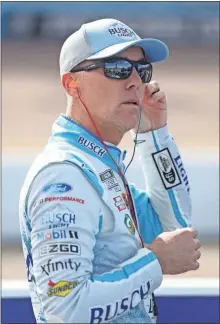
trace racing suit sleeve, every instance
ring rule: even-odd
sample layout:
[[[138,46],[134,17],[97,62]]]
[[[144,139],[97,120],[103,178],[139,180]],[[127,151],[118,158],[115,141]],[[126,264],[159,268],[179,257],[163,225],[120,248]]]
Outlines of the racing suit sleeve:
[[[144,174],[146,186],[146,190],[138,190],[132,185],[130,186],[137,212],[141,233],[145,243],[151,243],[154,238],[164,231],[172,231],[178,228],[190,226],[191,208],[191,202],[189,182],[188,177],[179,152],[174,140],[168,130],[167,125],[157,130],[138,134],[137,139],[137,151],[139,156],[139,160]]]
[[[31,238],[34,282],[42,305],[44,314],[48,322],[73,323],[102,323],[113,319],[117,315],[110,312],[114,303],[120,303],[120,315],[132,307],[132,294],[136,293],[135,304],[138,297],[137,291],[141,288],[142,294],[151,293],[161,284],[162,278],[161,266],[153,253],[145,248],[141,248],[134,257],[129,259],[112,271],[101,274],[93,274],[93,251],[100,228],[100,215],[102,215],[102,199],[89,181],[78,168],[67,163],[57,163],[47,167],[38,174],[31,187],[27,205],[27,209],[31,224]]]

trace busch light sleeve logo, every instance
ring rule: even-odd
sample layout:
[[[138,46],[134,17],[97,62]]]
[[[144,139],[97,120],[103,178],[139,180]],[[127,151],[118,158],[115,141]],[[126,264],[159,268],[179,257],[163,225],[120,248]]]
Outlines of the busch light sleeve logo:
[[[180,155],[178,155],[178,156],[174,158],[174,162],[175,161],[178,168],[183,182],[185,186],[188,193],[190,192],[190,187],[188,177],[182,161]]]
[[[167,148],[152,154],[155,163],[160,176],[165,188],[169,189],[178,185],[181,184],[181,180],[178,173],[176,168],[173,162],[172,157],[170,153],[168,148]]]
[[[64,193],[73,189],[70,185],[63,183],[54,183],[49,185],[48,185],[43,188],[43,192],[60,193]]]

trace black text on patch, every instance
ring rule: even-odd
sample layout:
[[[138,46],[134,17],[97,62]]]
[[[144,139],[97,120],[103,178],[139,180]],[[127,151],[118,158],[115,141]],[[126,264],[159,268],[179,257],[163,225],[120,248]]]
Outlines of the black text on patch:
[[[152,154],[155,163],[159,173],[162,181],[166,189],[169,189],[181,184],[181,180],[174,164],[170,153],[168,148],[166,148],[158,152]]]

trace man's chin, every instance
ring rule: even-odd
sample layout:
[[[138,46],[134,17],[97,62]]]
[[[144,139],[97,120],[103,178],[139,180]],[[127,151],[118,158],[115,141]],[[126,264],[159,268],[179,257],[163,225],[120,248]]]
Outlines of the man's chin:
[[[139,116],[135,115],[130,115],[132,116],[128,116],[130,117],[126,119],[128,120],[124,122],[124,125],[127,130],[128,131],[129,131],[136,128],[137,124],[138,124]]]
[[[126,133],[130,131],[135,129],[137,125],[137,121],[133,121],[135,122],[125,123],[123,124],[122,129],[123,127],[123,132]]]

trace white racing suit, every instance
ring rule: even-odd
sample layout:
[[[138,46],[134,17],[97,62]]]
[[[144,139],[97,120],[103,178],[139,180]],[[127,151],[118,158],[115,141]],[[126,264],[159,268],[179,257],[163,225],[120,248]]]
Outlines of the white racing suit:
[[[37,323],[152,323],[154,319],[152,293],[161,284],[162,278],[161,268],[156,256],[150,250],[143,248],[128,207],[124,184],[118,173],[117,168],[109,156],[100,140],[83,127],[73,122],[62,114],[53,125],[53,132],[46,147],[32,165],[21,191],[19,210],[22,240],[32,303]],[[158,130],[138,135],[137,148],[147,185],[146,191],[136,189],[134,185],[129,185],[142,239],[148,245],[162,232],[188,226],[191,207],[188,178],[175,143],[166,126]],[[113,145],[107,144],[108,150],[121,169],[125,169],[123,161],[126,154]]]

